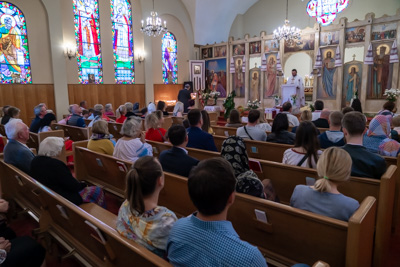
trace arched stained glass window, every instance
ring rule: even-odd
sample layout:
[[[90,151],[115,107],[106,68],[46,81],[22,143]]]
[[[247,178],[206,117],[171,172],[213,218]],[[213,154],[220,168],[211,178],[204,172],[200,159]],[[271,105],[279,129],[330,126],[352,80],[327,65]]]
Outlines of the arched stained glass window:
[[[175,37],[172,33],[168,32],[167,31],[162,38],[162,59],[163,65],[162,63],[163,71],[163,80],[164,84],[177,84],[178,80],[178,75],[177,52],[177,41]]]
[[[111,0],[111,13],[113,40],[114,63],[115,73],[115,82],[118,84],[130,84],[134,83],[134,61],[133,46],[132,23],[132,16],[131,5],[128,0]]]
[[[92,83],[98,84],[103,82],[102,62],[101,51],[99,16],[98,1],[96,0],[73,0],[75,31],[76,44],[77,46],[77,59],[79,71],[79,82],[83,84]]]
[[[0,34],[1,38],[0,55],[0,83],[4,84],[13,83],[21,83],[23,84],[32,83],[30,64],[30,58],[29,54],[27,33],[25,17],[19,8],[8,2],[0,1]]]

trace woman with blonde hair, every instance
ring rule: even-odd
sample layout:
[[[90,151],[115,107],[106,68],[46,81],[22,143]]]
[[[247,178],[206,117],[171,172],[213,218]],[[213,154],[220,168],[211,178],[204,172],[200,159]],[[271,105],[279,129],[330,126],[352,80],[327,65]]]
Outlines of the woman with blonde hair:
[[[122,235],[139,243],[160,257],[165,257],[167,241],[171,229],[173,225],[177,220],[177,216],[173,212],[166,208],[158,205],[158,199],[160,192],[164,186],[164,177],[162,168],[157,159],[149,156],[145,156],[137,160],[126,176],[126,188],[125,195],[126,199],[121,206],[119,210],[117,222],[117,231]]]
[[[92,129],[92,135],[88,143],[87,148],[90,150],[100,153],[108,155],[113,155],[114,149],[114,145],[112,141],[110,139],[110,135],[108,129],[108,124],[106,121],[102,120],[97,120],[99,121],[94,122]]]
[[[178,101],[175,106],[173,112],[173,116],[178,117],[182,117],[184,112],[184,104],[182,102]]]
[[[259,122],[255,127],[260,129],[266,132],[271,132],[272,128],[270,124],[267,121],[265,117],[265,110],[261,108],[257,110],[261,111],[260,112],[260,115]]]
[[[120,105],[118,109],[116,111],[116,119],[117,117],[116,122],[119,123],[124,123],[124,121],[125,121],[127,117],[125,116],[127,112],[127,109],[125,105]]]
[[[301,113],[300,118],[300,122],[308,121],[311,122],[312,120],[312,112],[309,110],[303,110]],[[292,132],[295,133],[296,133],[298,126],[296,126],[292,128]],[[318,135],[320,134],[319,130],[317,128],[318,134]]]
[[[317,164],[317,171],[320,178],[316,181],[314,186],[298,185],[295,188],[290,201],[291,206],[340,220],[347,221],[359,207],[358,201],[349,197],[345,196],[338,191],[338,186],[342,183],[348,181],[351,173],[352,161],[350,155],[343,149],[336,147],[330,147],[324,151]]]
[[[146,132],[146,140],[156,141],[159,142],[165,142],[165,138],[166,130],[160,127],[163,121],[163,116],[162,111],[159,110],[147,115],[145,120]]]

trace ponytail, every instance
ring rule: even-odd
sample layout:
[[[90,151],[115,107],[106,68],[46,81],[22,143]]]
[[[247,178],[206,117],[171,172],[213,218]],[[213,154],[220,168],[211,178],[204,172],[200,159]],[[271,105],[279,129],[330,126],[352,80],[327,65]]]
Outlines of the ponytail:
[[[118,119],[124,114],[126,114],[126,107],[124,105],[120,105],[116,111],[116,118]]]
[[[126,179],[126,189],[125,196],[128,201],[130,205],[130,210],[132,214],[136,213],[142,214],[146,211],[145,209],[144,198],[153,194],[155,191],[158,180],[163,174],[161,166],[159,162],[154,158],[150,156],[145,156],[138,159],[135,163],[131,169],[127,174]]]

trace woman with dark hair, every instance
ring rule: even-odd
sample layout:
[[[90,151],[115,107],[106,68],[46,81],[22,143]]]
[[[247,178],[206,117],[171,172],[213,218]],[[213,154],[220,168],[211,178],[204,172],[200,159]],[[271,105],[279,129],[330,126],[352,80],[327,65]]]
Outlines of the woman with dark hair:
[[[280,114],[277,114],[273,122],[271,135],[269,133],[267,137],[267,142],[279,143],[286,144],[294,144],[294,139],[295,141],[296,135],[293,133],[288,131],[289,127],[289,123],[288,120],[287,115],[283,113],[278,113]]]
[[[173,225],[177,220],[177,216],[173,212],[166,208],[158,205],[158,199],[160,192],[164,186],[164,176],[162,168],[158,160],[151,156],[144,156],[136,161],[126,176],[126,183],[125,200],[119,210],[117,222],[117,231],[122,235],[129,239],[134,240],[141,245],[145,247],[157,255],[162,257],[166,256],[166,246],[170,231]]]
[[[229,122],[224,126],[227,127],[231,127],[238,128],[243,126],[243,125],[240,120],[240,116],[239,112],[235,109],[232,109],[229,116]]]
[[[363,113],[362,110],[361,101],[357,98],[355,99],[354,99],[351,105],[351,109],[352,107],[354,111],[359,111],[357,112]]]
[[[50,127],[52,122],[54,121],[55,123],[56,119],[55,115],[51,113],[47,113],[43,118],[41,121],[39,131],[37,132],[45,132],[52,131],[51,127]]]
[[[168,116],[169,114],[166,110],[165,112],[166,107],[166,103],[165,102],[160,100],[159,102],[158,100],[157,107],[156,109],[162,111],[164,116]]]
[[[201,110],[201,113],[203,121],[202,130],[210,134],[214,134],[212,127],[211,127],[209,115],[207,111],[203,110]]]
[[[308,121],[304,121],[300,123],[299,128],[297,128],[295,141],[294,148],[287,149],[284,153],[282,163],[292,165],[311,168],[315,168],[319,157],[322,153],[319,146],[317,129],[313,123]]]
[[[397,109],[395,103],[391,101],[387,101],[383,106],[383,109],[379,111],[377,115],[389,115],[393,116],[395,112],[396,114]]]
[[[17,108],[12,106],[10,107],[9,107],[7,111],[6,116],[4,116],[4,121],[3,119],[2,124],[7,124],[10,120],[14,119],[18,119],[19,118],[20,110]]]

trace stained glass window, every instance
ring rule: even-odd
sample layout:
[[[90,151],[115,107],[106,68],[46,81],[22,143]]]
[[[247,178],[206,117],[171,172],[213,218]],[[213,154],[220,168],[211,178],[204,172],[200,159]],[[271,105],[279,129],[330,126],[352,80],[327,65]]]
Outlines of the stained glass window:
[[[162,52],[163,80],[164,84],[177,84],[178,80],[178,76],[177,53],[177,42],[175,37],[172,33],[168,32],[162,37]]]
[[[19,8],[7,2],[0,1],[0,32],[1,36],[0,57],[0,83],[4,84],[13,83],[21,83],[23,84],[32,83],[30,64],[30,59],[28,47],[28,41],[25,17]]]
[[[132,23],[131,6],[128,0],[111,0],[111,13],[113,36],[114,67],[115,69],[115,79],[116,83],[121,84],[130,84],[134,83],[134,61],[133,46]]]
[[[79,71],[79,82],[83,84],[92,83],[98,84],[103,82],[102,61],[101,53],[99,15],[98,0],[73,0],[75,31],[76,44],[77,46],[77,59]]]

